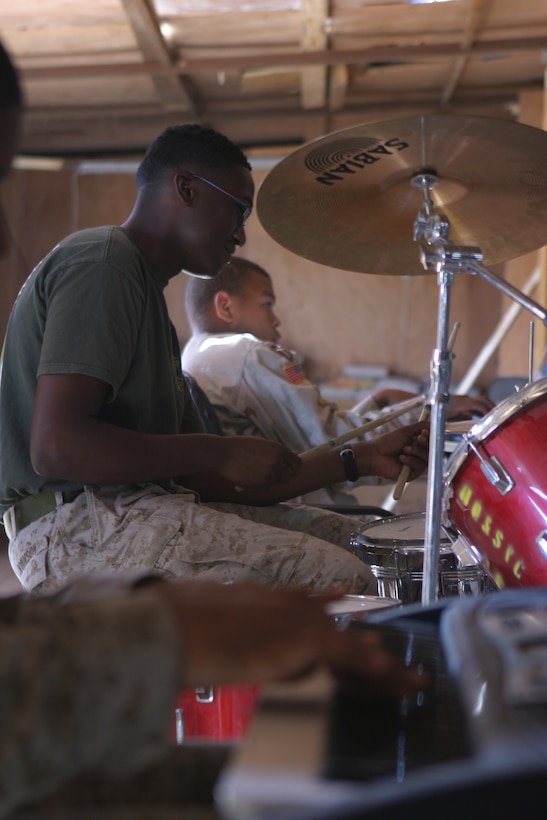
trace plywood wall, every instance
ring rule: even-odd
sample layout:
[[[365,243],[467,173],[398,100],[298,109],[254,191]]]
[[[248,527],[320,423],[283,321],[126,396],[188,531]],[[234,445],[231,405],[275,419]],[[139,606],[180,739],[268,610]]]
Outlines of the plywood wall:
[[[526,310],[522,310],[508,334],[504,343],[500,348],[498,370],[500,376],[528,375],[531,365],[534,373],[543,360],[546,341],[545,329],[539,320]],[[531,296],[542,305],[547,305],[545,298],[547,291],[547,270],[544,248],[543,252],[532,253],[510,261],[505,266],[505,277],[508,282],[521,291],[533,272],[538,269],[541,275],[540,285]],[[537,127],[547,127],[543,112],[547,110],[544,100],[545,92],[539,89],[521,92],[519,121],[526,125]],[[503,311],[510,309],[511,301],[508,297],[503,297],[501,305]],[[533,338],[534,344],[531,353],[531,342]]]

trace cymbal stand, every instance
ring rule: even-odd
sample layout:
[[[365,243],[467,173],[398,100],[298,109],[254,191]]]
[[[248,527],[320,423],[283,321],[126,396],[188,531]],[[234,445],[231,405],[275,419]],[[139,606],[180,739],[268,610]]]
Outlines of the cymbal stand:
[[[439,289],[437,339],[431,362],[431,379],[429,400],[431,422],[425,530],[425,544],[423,568],[422,605],[430,603],[438,597],[438,578],[442,501],[444,443],[447,404],[449,396],[452,356],[448,346],[448,335],[450,300],[450,292],[455,272],[477,273],[507,295],[529,310],[547,325],[547,311],[481,265],[483,257],[480,248],[472,246],[457,246],[448,241],[449,223],[445,216],[434,213],[430,192],[440,181],[433,171],[424,171],[412,177],[411,186],[423,192],[424,208],[418,214],[414,224],[414,241],[425,239],[426,246],[420,246],[420,260],[424,268],[436,270]]]
[[[448,237],[449,227],[448,221],[440,215],[433,213],[430,192],[440,181],[433,173],[425,172],[415,176],[411,181],[412,187],[422,190],[424,199],[424,209],[418,213],[414,226],[414,241],[424,239],[436,251],[433,256],[420,247],[420,259],[425,268],[430,267],[432,261],[436,270],[439,289],[438,316],[436,348],[433,352],[430,375],[429,402],[431,420],[425,529],[425,547],[423,561],[422,603],[427,604],[438,598],[438,571],[440,546],[441,504],[446,406],[449,400],[449,391],[452,355],[448,350],[448,327],[450,303],[450,289],[453,282],[453,273],[443,261],[437,264],[437,255],[440,259]]]

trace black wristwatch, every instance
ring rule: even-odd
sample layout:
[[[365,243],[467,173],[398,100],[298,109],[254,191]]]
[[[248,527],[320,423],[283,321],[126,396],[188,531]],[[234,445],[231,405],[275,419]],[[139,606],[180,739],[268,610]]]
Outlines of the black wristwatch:
[[[340,450],[340,456],[344,465],[347,480],[350,482],[356,482],[359,478],[359,474],[357,468],[355,454],[351,446],[343,446]]]

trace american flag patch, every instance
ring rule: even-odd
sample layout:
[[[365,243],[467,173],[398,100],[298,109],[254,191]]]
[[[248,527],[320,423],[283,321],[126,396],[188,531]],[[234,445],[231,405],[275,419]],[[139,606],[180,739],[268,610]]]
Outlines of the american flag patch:
[[[295,362],[290,363],[292,364],[287,365],[282,368],[284,374],[288,381],[293,384],[299,384],[304,382],[306,378],[299,363]]]

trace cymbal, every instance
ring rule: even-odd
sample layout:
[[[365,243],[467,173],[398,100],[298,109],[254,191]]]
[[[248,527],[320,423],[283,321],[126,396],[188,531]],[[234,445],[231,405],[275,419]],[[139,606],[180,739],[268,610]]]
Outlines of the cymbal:
[[[334,268],[371,274],[414,275],[427,273],[420,262],[419,243],[413,239],[413,223],[424,206],[423,192],[411,186],[412,177],[425,171],[435,173],[440,183],[430,192],[434,212],[444,215],[450,223],[449,241],[457,245],[479,246],[486,266],[515,258],[547,244],[547,131],[506,120],[446,115],[421,115],[370,123],[332,133],[311,142],[289,155],[270,171],[257,194],[257,214],[264,228],[277,242],[302,257]]]

